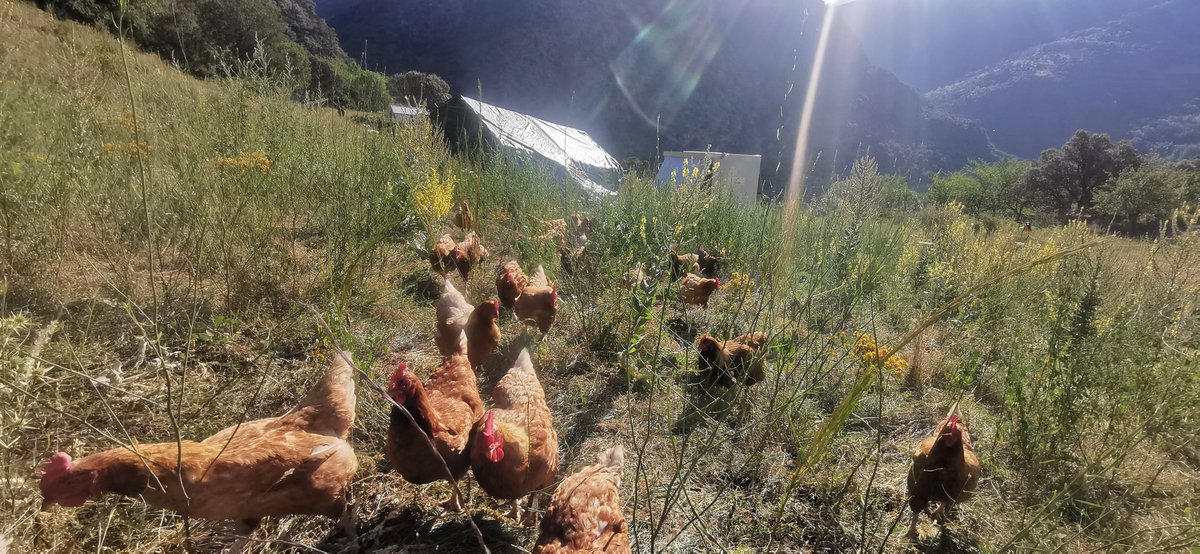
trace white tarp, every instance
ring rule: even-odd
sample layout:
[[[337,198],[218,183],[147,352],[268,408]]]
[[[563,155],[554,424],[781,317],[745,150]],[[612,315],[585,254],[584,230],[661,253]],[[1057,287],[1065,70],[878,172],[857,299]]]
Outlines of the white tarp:
[[[429,113],[426,109],[417,107],[395,104],[389,105],[389,112],[392,118],[398,121],[423,117],[428,117]]]
[[[564,168],[568,176],[578,183],[587,191],[594,194],[611,194],[619,183],[621,172],[620,164],[600,146],[584,131],[545,121],[528,115],[497,107],[471,98],[463,97],[464,104],[475,112],[486,129],[499,141],[501,146],[538,156]]]

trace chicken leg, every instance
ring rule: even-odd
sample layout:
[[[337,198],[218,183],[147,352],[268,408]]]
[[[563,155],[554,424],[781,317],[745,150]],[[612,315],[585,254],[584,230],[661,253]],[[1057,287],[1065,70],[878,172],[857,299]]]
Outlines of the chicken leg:
[[[347,503],[342,512],[338,520],[338,527],[342,529],[350,541],[357,542],[358,536],[356,525],[357,521],[355,504]]]
[[[918,521],[920,513],[919,511],[913,511],[909,529],[906,535],[908,539],[915,541],[919,540]]]
[[[450,512],[458,513],[463,511],[463,504],[456,490],[452,490],[448,499],[441,503],[442,508]]]
[[[250,535],[256,530],[259,525],[261,520],[257,519],[247,519],[235,523],[234,528],[236,539],[227,546],[223,551],[231,554],[241,554],[245,549],[250,539]]]

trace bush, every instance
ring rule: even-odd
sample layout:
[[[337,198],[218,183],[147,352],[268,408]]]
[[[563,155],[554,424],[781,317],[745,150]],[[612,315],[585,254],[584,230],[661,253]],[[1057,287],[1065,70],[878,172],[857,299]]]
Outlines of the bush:
[[[1098,191],[1095,197],[1096,212],[1121,223],[1122,227],[1130,232],[1144,229],[1168,218],[1174,210],[1184,202],[1188,184],[1188,174],[1163,163],[1151,162],[1136,168],[1128,169],[1113,179]]]
[[[421,105],[432,111],[451,99],[451,91],[449,85],[437,75],[415,71],[410,71],[389,76],[389,92],[396,101],[415,106]]]

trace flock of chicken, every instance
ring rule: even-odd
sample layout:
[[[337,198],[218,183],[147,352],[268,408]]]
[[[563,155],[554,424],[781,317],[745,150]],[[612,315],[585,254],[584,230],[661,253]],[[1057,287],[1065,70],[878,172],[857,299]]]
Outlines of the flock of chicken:
[[[349,538],[357,536],[349,486],[357,471],[357,459],[347,437],[356,417],[354,366],[348,353],[333,351],[328,371],[296,408],[285,415],[237,424],[201,441],[137,444],[113,449],[75,460],[65,453],[55,453],[43,466],[40,484],[44,510],[54,504],[72,508],[108,493],[141,498],[148,504],[205,519],[233,521],[240,536],[230,548],[238,552],[262,518],[291,514],[334,517]],[[529,277],[515,260],[504,265],[496,279],[497,297],[472,306],[447,278],[436,306],[436,345],[444,360],[424,382],[401,361],[391,375],[386,391],[392,406],[385,453],[392,467],[406,480],[419,485],[441,480],[456,482],[470,470],[481,488],[494,498],[508,501],[513,519],[524,524],[522,499],[532,498],[532,512],[537,514],[537,492],[552,487],[558,478],[558,441],[553,417],[527,347],[491,390],[491,409],[482,400],[475,374],[496,351],[501,339],[498,323],[502,306],[544,335],[552,329],[559,306],[558,291],[541,267]],[[619,487],[624,460],[621,445],[601,453],[597,462],[560,481],[544,514],[534,552],[629,552],[628,528],[621,509]],[[913,513],[909,535],[915,538],[918,515],[935,502],[934,518],[941,524],[948,512],[974,490],[981,470],[965,425],[952,408],[933,433],[916,447],[908,477],[908,499]],[[699,341],[700,367],[710,385],[754,384],[765,379],[765,333],[754,333],[722,341],[705,334]],[[703,251],[682,255],[671,249],[670,260],[684,303],[704,306],[719,287],[720,258]],[[477,234],[469,231],[460,243],[445,234],[429,255],[433,269],[443,275],[456,269],[465,280],[488,255]],[[576,242],[584,242],[591,222],[577,215],[572,219]],[[454,219],[463,230],[471,228],[470,208],[462,204]],[[456,486],[445,507],[462,510]],[[560,249],[564,256],[578,255],[577,246]]]

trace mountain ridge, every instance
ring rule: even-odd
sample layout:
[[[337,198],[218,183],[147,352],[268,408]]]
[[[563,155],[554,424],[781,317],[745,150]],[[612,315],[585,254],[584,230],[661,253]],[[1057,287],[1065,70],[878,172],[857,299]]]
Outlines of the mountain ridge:
[[[460,0],[435,3],[422,0],[324,0],[316,3],[351,55],[390,72],[412,69],[440,74],[458,91],[484,100],[588,131],[616,156],[648,159],[667,149],[705,149],[764,155],[764,178],[778,182],[788,170],[805,88],[825,6],[820,0],[737,2],[700,1],[686,6],[664,1],[567,2],[562,0],[521,0],[503,5],[470,5]],[[835,25],[822,81],[811,135],[815,145],[813,174],[820,182],[840,172],[861,154],[872,153],[885,170],[903,173],[918,182],[931,170],[957,168],[973,158],[989,158],[995,155],[984,131],[967,119],[942,113],[888,71],[870,65],[852,32]]]
[[[1200,3],[1163,0],[1109,21],[1024,50],[924,96],[935,107],[981,121],[998,147],[1023,157],[1033,157],[1045,148],[1063,143],[1075,130],[1084,128],[1107,133],[1118,139],[1132,139],[1140,150],[1178,159],[1200,154],[1200,70],[1194,64],[1200,57],[1200,40],[1191,28],[1200,18]]]

